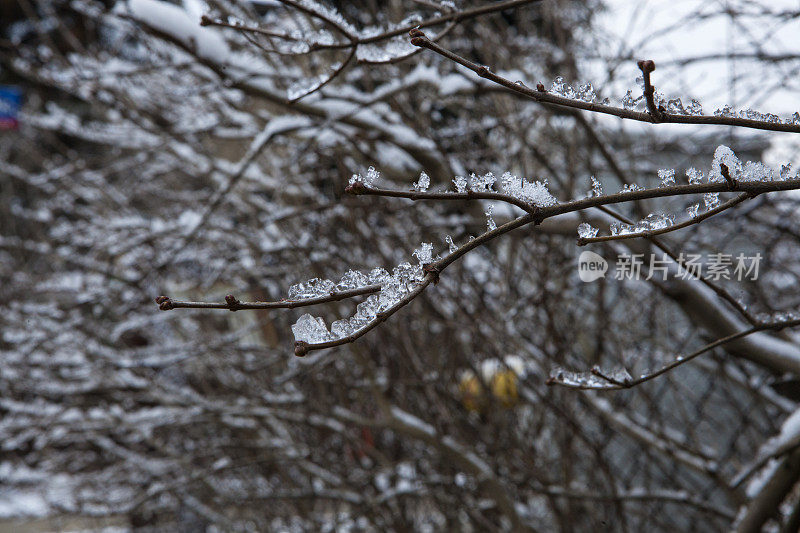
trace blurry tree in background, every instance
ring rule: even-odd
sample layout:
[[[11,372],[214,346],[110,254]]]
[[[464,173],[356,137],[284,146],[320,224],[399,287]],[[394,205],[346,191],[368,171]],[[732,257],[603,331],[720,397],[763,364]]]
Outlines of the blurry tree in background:
[[[770,4],[735,1],[676,15],[666,31],[721,18],[750,31],[746,48],[680,58],[652,73],[633,43],[615,43],[598,24],[602,2],[570,0],[485,2],[260,0],[256,3],[131,1],[0,1],[0,84],[23,88],[26,99],[18,130],[0,132],[0,518],[64,529],[112,525],[159,530],[394,530],[637,531],[796,530],[800,521],[800,413],[800,338],[796,335],[800,241],[797,223],[799,177],[788,164],[771,170],[759,162],[800,128],[800,118],[729,108],[703,110],[694,93],[663,97],[658,82],[679,80],[696,63],[736,59],[737,76],[756,71],[772,92],[792,88],[800,62],[798,42],[780,43],[779,32],[800,25],[800,13]],[[683,263],[688,255],[762,257],[757,278],[687,278],[674,260],[661,275],[652,261],[665,255]],[[580,281],[576,239],[614,264],[620,256],[642,258],[642,278]],[[151,300],[160,293],[162,309],[202,297],[236,313],[203,309],[157,312]],[[334,325],[331,332],[303,309],[246,311],[244,301],[263,307],[302,307],[323,299],[313,312]],[[406,303],[410,304],[355,342],[350,341]],[[744,104],[770,106],[768,89]],[[299,342],[293,357],[292,323]]]

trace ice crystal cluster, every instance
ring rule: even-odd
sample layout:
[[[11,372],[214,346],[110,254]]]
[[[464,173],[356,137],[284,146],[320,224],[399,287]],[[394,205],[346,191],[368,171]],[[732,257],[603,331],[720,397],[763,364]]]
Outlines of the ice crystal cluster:
[[[369,296],[357,306],[354,316],[333,322],[329,331],[322,317],[315,317],[309,314],[302,315],[292,327],[295,340],[315,344],[332,341],[350,336],[374,322],[379,313],[386,311],[395,305],[424,278],[423,265],[435,261],[432,243],[422,243],[420,247],[412,253],[417,260],[417,264],[405,262],[394,268],[391,274],[381,268],[375,268],[368,275],[355,271],[348,271],[337,285],[329,280],[314,280],[293,286],[290,290],[290,298],[294,295],[301,299],[329,295],[334,290],[346,290],[372,285],[380,285],[380,291]],[[309,285],[315,290],[308,290]],[[327,292],[321,292],[325,288]]]
[[[430,185],[430,179],[428,175],[423,171],[420,175],[418,181],[413,184],[414,190],[418,191],[423,192],[427,191]]]
[[[578,226],[578,233],[579,237],[584,239],[596,237],[599,230],[589,224],[584,222]]]
[[[664,187],[675,185],[675,169],[658,169],[658,177],[660,178],[662,186],[666,186]]]
[[[616,223],[612,223],[610,227],[611,235],[627,235],[643,233],[649,231],[656,231],[670,227],[674,224],[674,215],[662,213],[655,214],[650,214],[635,224]]]
[[[364,174],[353,174],[349,181],[349,184],[352,185],[359,182],[364,184],[367,186],[372,186],[374,182],[378,180],[380,176],[380,172],[376,170],[373,166],[370,166]]]
[[[741,118],[775,124],[781,124],[800,125],[800,113],[796,112],[790,116],[782,118],[777,115],[769,113],[762,113],[753,109],[739,110],[738,112],[729,105],[725,105],[724,107],[715,111],[714,115],[719,117],[736,118]]]
[[[549,92],[561,97],[593,103],[598,99],[594,88],[592,84],[588,82],[579,86],[577,89],[565,82],[563,77],[559,76],[554,79],[551,85]],[[607,99],[602,100],[602,105],[607,105],[611,102]]]
[[[508,171],[501,176],[500,182],[501,190],[506,194],[530,204],[541,207],[551,206],[558,203],[555,197],[549,192],[546,181],[531,181],[515,176]],[[471,174],[468,179],[463,176],[456,176],[453,180],[456,193],[465,193],[469,191],[478,192],[499,192],[496,188],[497,180],[492,171],[483,175]],[[486,217],[490,216],[491,212],[489,210]]]
[[[554,196],[549,192],[546,181],[542,182],[538,181],[529,181],[524,178],[519,178],[508,172],[505,172],[501,179],[503,189],[505,193],[509,195],[539,207],[555,206],[558,202]]]

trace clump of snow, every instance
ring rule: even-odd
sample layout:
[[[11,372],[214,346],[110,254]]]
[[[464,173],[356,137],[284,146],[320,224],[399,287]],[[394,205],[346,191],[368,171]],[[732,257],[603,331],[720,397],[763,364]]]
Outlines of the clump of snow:
[[[200,20],[196,13],[192,13],[177,5],[157,0],[128,0],[127,7],[127,12],[133,19],[160,32],[174,37],[188,47],[195,49],[198,56],[218,64],[223,64],[228,60],[230,53],[229,47],[219,31],[209,27],[200,26]],[[117,10],[126,10],[123,4],[118,4]]]

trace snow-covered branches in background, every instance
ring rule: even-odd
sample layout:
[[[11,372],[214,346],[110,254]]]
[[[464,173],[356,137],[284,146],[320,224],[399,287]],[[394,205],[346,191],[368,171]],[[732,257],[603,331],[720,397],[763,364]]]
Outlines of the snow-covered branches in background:
[[[717,114],[692,91],[660,95],[662,61],[652,75],[654,114],[631,56],[604,60],[605,80],[592,66],[607,43],[595,23],[602,6],[594,1],[408,2],[130,0],[115,2],[41,0],[0,20],[0,83],[21,86],[27,95],[18,131],[0,131],[0,354],[0,518],[12,522],[69,516],[84,527],[289,530],[594,530],[722,529],[792,523],[791,495],[800,347],[793,329],[798,301],[797,169],[762,164],[772,137],[796,127],[792,113],[770,110],[770,100],[747,102]],[[583,246],[613,262],[616,256],[668,257],[668,273],[689,270],[688,255],[741,254],[764,257],[758,280],[650,277],[580,281],[576,237]],[[407,33],[419,26],[433,47],[455,52],[469,65],[412,45]],[[610,397],[549,386],[547,381],[592,388],[629,388]],[[794,65],[789,57],[770,64],[777,70]],[[727,130],[734,122],[759,128]]]

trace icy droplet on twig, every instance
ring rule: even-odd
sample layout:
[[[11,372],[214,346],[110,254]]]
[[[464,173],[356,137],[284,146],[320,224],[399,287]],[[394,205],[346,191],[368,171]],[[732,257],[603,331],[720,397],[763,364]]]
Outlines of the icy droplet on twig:
[[[378,267],[371,270],[368,276],[368,284],[381,284],[385,282],[391,275],[384,269]]]
[[[781,165],[781,168],[779,176],[781,181],[783,181],[791,179],[791,165],[790,163],[785,165]]]
[[[636,105],[636,100],[632,97],[632,93],[630,89],[629,89],[624,97],[622,97],[621,102],[624,109],[629,110],[633,110]]]
[[[367,276],[359,271],[348,270],[342,277],[338,284],[336,286],[336,290],[340,291],[356,289],[370,284]]]
[[[458,248],[455,244],[451,236],[446,234],[445,239],[446,244],[447,242],[449,253],[451,254],[455,252]]]
[[[675,169],[658,169],[658,177],[660,178],[662,186],[671,186],[675,184]]]
[[[494,205],[489,205],[486,210],[485,213],[487,217],[487,226],[489,231],[491,231],[497,228],[497,226],[494,220],[492,214]]]
[[[657,231],[674,225],[674,216],[669,214],[661,213],[657,214],[650,214],[636,225],[635,229],[637,232],[642,231]]]
[[[592,186],[589,197],[599,197],[603,195],[603,188],[601,183],[594,177],[596,176],[591,176],[590,178]]]
[[[688,108],[689,115],[698,116],[702,115],[702,106],[696,99],[692,99],[691,103]]]
[[[311,344],[326,342],[332,339],[332,335],[328,330],[323,319],[319,317],[314,317],[309,314],[303,314],[292,327],[292,331],[296,341],[302,341]]]
[[[666,108],[667,108],[667,113],[671,114],[684,115],[690,114],[684,107],[680,98],[675,98],[668,100]]]
[[[346,337],[350,335],[356,331],[352,324],[350,318],[338,320],[332,323],[331,328],[331,333],[338,339]]]
[[[634,226],[625,223],[615,222],[610,225],[610,231],[611,235],[628,235],[636,232],[635,231]]]
[[[415,190],[422,192],[427,191],[430,185],[430,179],[428,175],[423,171],[420,175],[418,181],[413,184]]]
[[[641,191],[645,190],[645,188],[637,184],[626,184],[621,191],[621,192],[626,193],[632,192]]]
[[[432,253],[433,248],[432,243],[421,243],[421,246],[411,254],[416,257],[420,264],[421,265],[427,264],[433,262]]]
[[[565,85],[563,77],[559,76],[553,80],[549,93],[550,92],[560,96],[565,96]]]
[[[353,174],[349,181],[349,184],[352,185],[358,182],[363,183],[368,186],[372,186],[375,181],[380,177],[380,172],[376,170],[372,165],[367,170],[363,176],[360,174]]]
[[[580,86],[577,95],[579,99],[589,103],[593,103],[596,99],[596,94],[594,89],[591,83],[587,82],[586,84]]]
[[[478,176],[473,173],[470,177],[470,190],[478,192],[485,192],[491,190],[496,180],[492,172],[488,172],[483,176]]]
[[[332,281],[327,279],[314,278],[304,283],[299,283],[291,286],[289,290],[288,297],[291,300],[309,299],[328,295],[334,290],[335,285]]]
[[[722,109],[717,109],[714,113],[715,116],[726,117],[734,117],[737,115],[736,114],[730,105],[725,105]]]
[[[579,224],[578,229],[577,227],[579,237],[585,239],[593,238],[597,235],[599,230],[589,224],[584,222],[584,223]]]

